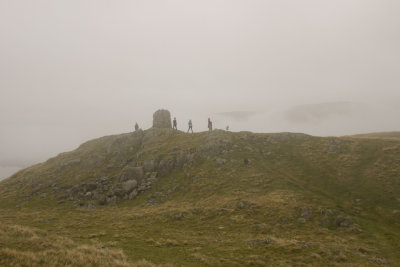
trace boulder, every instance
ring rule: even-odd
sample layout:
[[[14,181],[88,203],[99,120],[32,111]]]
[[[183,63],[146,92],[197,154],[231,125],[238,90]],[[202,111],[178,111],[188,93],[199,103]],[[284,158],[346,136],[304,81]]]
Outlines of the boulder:
[[[144,172],[142,167],[136,167],[126,166],[121,172],[120,177],[120,181],[123,182],[130,180],[135,180],[139,183],[140,183],[144,176]]]
[[[125,193],[130,193],[133,189],[137,187],[138,184],[136,180],[132,179],[133,180],[129,180],[123,183],[122,184],[122,188]]]
[[[161,110],[163,109],[156,111],[153,115],[153,128],[172,128],[171,119],[171,115],[169,111],[167,110]]]

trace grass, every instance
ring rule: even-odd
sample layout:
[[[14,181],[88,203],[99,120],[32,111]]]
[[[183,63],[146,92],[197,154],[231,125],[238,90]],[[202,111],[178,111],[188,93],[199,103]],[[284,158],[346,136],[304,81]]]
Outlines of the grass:
[[[0,184],[0,219],[2,223],[0,245],[5,264],[12,265],[60,265],[83,266],[82,263],[124,266],[163,264],[173,266],[269,266],[341,266],[378,266],[384,258],[394,266],[400,262],[399,216],[393,215],[393,209],[400,209],[400,187],[396,182],[400,177],[400,165],[397,159],[400,154],[400,143],[396,140],[341,138],[332,153],[332,138],[303,137],[295,138],[288,134],[278,135],[271,141],[269,134],[233,133],[219,131],[212,133],[187,134],[168,131],[149,131],[144,134],[141,146],[135,145],[138,137],[129,134],[106,137],[86,143],[74,151],[63,154],[44,163],[22,171]],[[175,168],[134,201],[122,201],[116,206],[98,206],[94,211],[76,207],[77,202],[67,202],[58,206],[57,193],[49,192],[49,186],[56,182],[59,187],[77,184],[76,176],[80,176],[79,183],[90,181],[102,175],[116,180],[122,167],[137,159],[139,165],[147,159],[163,159],[181,152],[196,154],[194,162],[181,168]],[[335,227],[334,220],[337,215],[350,216],[358,226],[354,228]],[[328,225],[319,224],[326,217],[319,212],[327,209],[336,210]],[[304,206],[314,212],[304,223],[299,221],[300,211]],[[101,165],[87,164],[94,155],[105,157]],[[81,163],[67,167],[60,167],[62,162],[68,162],[78,157]],[[106,153],[112,145],[120,145],[120,153]],[[32,191],[36,192],[32,199],[24,200]],[[223,164],[217,164],[217,158],[228,160]],[[247,166],[243,162],[244,157],[251,161]],[[48,197],[41,197],[42,192],[48,192]],[[104,168],[113,161],[113,168]],[[27,230],[9,230],[14,227]],[[267,244],[261,240],[273,240]]]

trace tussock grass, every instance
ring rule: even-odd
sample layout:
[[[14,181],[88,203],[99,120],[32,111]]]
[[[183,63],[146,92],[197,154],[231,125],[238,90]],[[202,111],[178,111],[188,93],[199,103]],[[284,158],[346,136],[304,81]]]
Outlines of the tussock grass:
[[[156,265],[144,260],[137,261],[136,263],[130,263],[122,251],[117,249],[109,249],[102,246],[85,245],[79,244],[67,238],[48,234],[47,232],[18,225],[6,225],[2,224],[0,227],[0,266],[135,266],[152,267]]]

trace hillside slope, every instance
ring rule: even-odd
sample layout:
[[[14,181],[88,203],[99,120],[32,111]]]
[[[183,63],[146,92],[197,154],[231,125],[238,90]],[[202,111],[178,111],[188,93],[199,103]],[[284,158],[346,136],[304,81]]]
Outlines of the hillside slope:
[[[383,139],[400,139],[400,132],[376,132],[378,133],[374,133],[362,134],[354,135],[351,137],[360,138],[366,138]]]
[[[187,134],[170,130],[150,130],[105,137],[87,142],[74,151],[62,154],[45,162],[23,170],[0,183],[0,220],[6,223],[16,223],[70,238],[79,243],[101,242],[110,247],[122,249],[132,263],[144,259],[160,264],[204,266],[267,265],[281,266],[294,265],[338,265],[355,266],[396,265],[400,263],[400,182],[400,141],[394,140],[349,138],[323,138],[291,133],[270,134],[236,133],[217,131],[210,133]]]

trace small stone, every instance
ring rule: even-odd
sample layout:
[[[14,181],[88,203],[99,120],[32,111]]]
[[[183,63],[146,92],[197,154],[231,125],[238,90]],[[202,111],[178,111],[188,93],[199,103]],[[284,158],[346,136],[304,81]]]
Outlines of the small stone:
[[[223,165],[227,163],[227,160],[226,159],[218,158],[216,160],[216,165]]]
[[[299,217],[298,222],[304,224],[306,223],[306,219],[304,218],[300,218]]]
[[[339,227],[343,227],[347,228],[353,225],[354,223],[349,217],[337,216],[335,220],[335,225]]]
[[[310,209],[306,207],[302,207],[300,210],[300,216],[307,219],[312,217],[313,211]]]
[[[94,203],[88,203],[87,210],[90,211],[95,209],[96,207]]]

